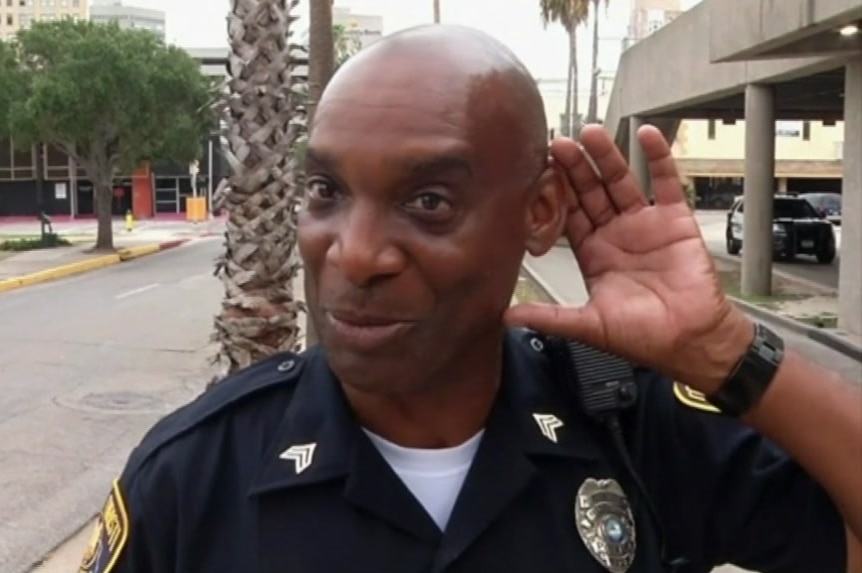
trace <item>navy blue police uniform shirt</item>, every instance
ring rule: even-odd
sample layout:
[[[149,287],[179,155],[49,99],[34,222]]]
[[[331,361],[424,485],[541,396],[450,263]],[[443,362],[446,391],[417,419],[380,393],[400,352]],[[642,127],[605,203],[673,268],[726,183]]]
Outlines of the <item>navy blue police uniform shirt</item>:
[[[657,531],[636,491],[628,486],[605,430],[590,425],[558,377],[543,338],[521,329],[506,333],[503,381],[477,452],[445,531],[441,532],[369,440],[353,416],[321,350],[276,356],[239,372],[156,424],[134,451],[111,490],[81,568],[81,573],[523,573],[598,573],[605,570],[582,540],[575,518],[576,493],[587,480],[616,479],[622,486],[633,510],[635,550],[629,572],[658,573],[662,570]],[[727,562],[765,573],[845,573],[845,541],[843,521],[825,492],[781,450],[737,421],[718,414],[697,394],[654,373],[638,370],[639,402],[622,417],[632,458],[656,508],[668,543],[668,556],[687,558],[679,573],[709,572],[713,566]]]

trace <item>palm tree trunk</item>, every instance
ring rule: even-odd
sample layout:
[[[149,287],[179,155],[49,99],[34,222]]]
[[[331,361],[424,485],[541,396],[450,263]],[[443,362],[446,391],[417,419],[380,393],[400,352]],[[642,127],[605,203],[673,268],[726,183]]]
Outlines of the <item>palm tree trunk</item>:
[[[309,0],[309,91],[308,112],[309,120],[312,120],[316,106],[335,68],[334,40],[333,31],[333,15],[332,0]]]
[[[573,83],[573,55],[570,47],[569,54],[569,57],[567,73],[566,94],[565,104],[564,119],[561,126],[561,135],[567,137],[571,135],[572,115]],[[571,33],[569,33],[570,46],[571,46]]]
[[[588,108],[587,119],[587,123],[596,123],[598,119],[597,99],[598,79],[598,60],[599,38],[599,6],[600,0],[593,0],[593,27],[592,50],[592,60],[590,86],[590,96]]]
[[[441,9],[440,0],[433,0],[433,5],[434,23],[441,23]]]
[[[212,385],[229,374],[276,353],[296,348],[300,305],[294,298],[293,285],[299,266],[296,251],[296,211],[301,199],[301,191],[295,180],[295,144],[304,131],[298,106],[299,81],[292,73],[295,63],[291,56],[289,44],[290,0],[231,0],[228,28],[230,48],[228,71],[230,92],[227,103],[228,148],[223,151],[234,172],[216,194],[216,207],[226,212],[225,251],[216,264],[216,273],[223,282],[225,293],[221,313],[215,319],[213,340],[219,344],[214,361],[218,369]]]
[[[578,138],[581,125],[578,91],[579,93],[578,68],[577,29],[577,23],[573,23],[569,37],[569,44],[572,82],[572,106],[570,120],[570,137]]]

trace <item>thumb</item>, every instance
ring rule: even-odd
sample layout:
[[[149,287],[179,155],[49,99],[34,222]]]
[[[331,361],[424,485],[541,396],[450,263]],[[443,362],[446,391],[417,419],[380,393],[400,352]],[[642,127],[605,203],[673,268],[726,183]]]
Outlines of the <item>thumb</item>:
[[[605,350],[607,343],[604,326],[598,313],[589,303],[579,307],[565,307],[553,304],[521,303],[511,307],[504,313],[504,321],[509,325],[515,327],[525,327],[552,336],[573,340],[601,350]]]

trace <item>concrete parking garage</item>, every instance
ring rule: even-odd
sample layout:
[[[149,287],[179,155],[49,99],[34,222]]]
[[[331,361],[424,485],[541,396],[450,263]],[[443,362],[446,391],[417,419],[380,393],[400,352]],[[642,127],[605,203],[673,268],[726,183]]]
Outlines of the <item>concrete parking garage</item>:
[[[843,216],[839,276],[839,328],[862,337],[862,172],[862,32],[862,4],[857,0],[748,0],[740,1],[706,0],[623,53],[605,121],[621,149],[626,150],[639,178],[646,183],[646,167],[632,136],[642,123],[656,123],[671,141],[681,119],[745,120],[745,217],[743,261],[743,293],[767,294],[771,281],[771,196],[775,190],[775,120],[797,120],[844,121],[845,134],[843,148]]]

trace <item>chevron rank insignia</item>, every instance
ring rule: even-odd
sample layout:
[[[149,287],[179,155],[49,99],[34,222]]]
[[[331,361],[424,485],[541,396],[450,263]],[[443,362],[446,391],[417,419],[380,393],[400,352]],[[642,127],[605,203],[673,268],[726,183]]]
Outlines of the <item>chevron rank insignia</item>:
[[[279,457],[284,460],[294,462],[295,473],[300,474],[312,464],[314,453],[317,443],[309,443],[294,445],[282,452]]]
[[[538,425],[541,432],[546,438],[555,443],[558,443],[557,429],[562,427],[564,424],[559,418],[552,414],[533,414],[534,419]]]
[[[673,387],[673,393],[677,400],[686,406],[695,409],[715,413],[721,413],[720,410],[713,405],[708,401],[703,393],[693,389],[679,382],[674,382]]]
[[[108,573],[113,571],[119,557],[128,539],[129,531],[129,523],[128,514],[118,480],[115,480],[111,491],[95,526],[87,548],[79,569],[79,573]]]

